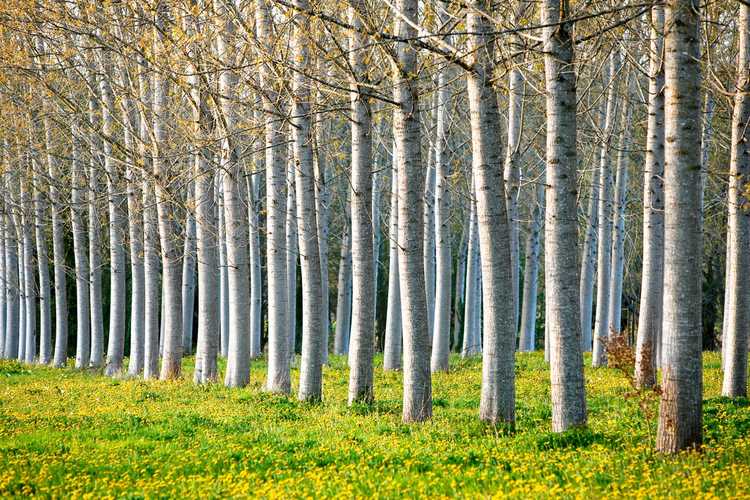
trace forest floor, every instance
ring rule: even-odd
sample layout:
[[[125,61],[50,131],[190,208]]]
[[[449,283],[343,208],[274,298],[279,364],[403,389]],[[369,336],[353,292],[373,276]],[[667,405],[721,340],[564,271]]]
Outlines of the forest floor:
[[[589,428],[560,435],[550,432],[550,376],[540,353],[517,355],[517,431],[509,436],[477,421],[482,360],[451,359],[452,372],[433,376],[434,418],[424,425],[401,424],[401,373],[382,373],[382,358],[376,359],[376,404],[348,408],[346,402],[348,371],[344,358],[333,357],[324,374],[325,402],[313,405],[262,392],[266,363],[254,361],[250,388],[229,390],[220,385],[195,387],[189,379],[173,382],[109,379],[97,373],[36,367],[29,369],[14,362],[0,362],[0,497],[40,496],[145,497],[203,497],[256,496],[275,497],[366,496],[383,497],[452,496],[581,497],[626,496],[683,498],[712,496],[727,497],[750,495],[750,402],[721,399],[719,357],[713,353],[705,354],[704,450],[666,458],[653,452],[657,398],[635,396],[626,376],[612,369],[586,369]],[[192,358],[187,358],[185,373],[192,373]]]

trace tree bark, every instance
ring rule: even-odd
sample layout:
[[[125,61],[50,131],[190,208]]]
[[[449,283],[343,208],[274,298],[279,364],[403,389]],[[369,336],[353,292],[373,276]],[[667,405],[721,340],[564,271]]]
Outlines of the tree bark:
[[[635,375],[636,383],[642,387],[652,387],[656,382],[657,341],[661,338],[663,294],[664,252],[664,76],[663,58],[664,42],[663,36],[664,24],[664,7],[656,4],[651,10],[651,34],[647,136],[644,171],[643,214],[643,256],[640,307],[636,348]]]
[[[394,133],[397,151],[399,207],[398,230],[398,254],[403,341],[403,421],[408,422],[418,422],[432,417],[432,393],[430,363],[430,341],[427,322],[427,313],[423,259],[423,221],[424,167],[421,157],[421,139],[419,107],[419,91],[417,83],[417,50],[406,41],[397,43],[397,60],[394,66],[394,100],[399,103],[394,112]],[[418,34],[412,24],[418,20],[418,0],[397,0],[395,6],[395,32],[401,40],[411,40]]]
[[[519,351],[526,352],[534,351],[536,346],[536,322],[539,264],[541,245],[541,235],[544,216],[544,183],[537,186],[537,197],[526,242],[526,253],[525,257],[523,298],[519,345]]]
[[[542,6],[542,24],[547,26],[544,31],[547,137],[545,219],[545,294],[548,347],[550,366],[553,431],[560,432],[586,424],[586,405],[580,325],[579,283],[577,258],[578,254],[576,212],[576,135],[577,131],[576,112],[576,76],[574,72],[574,44],[567,0],[545,0]]]
[[[738,81],[735,91],[732,124],[732,141],[729,190],[728,238],[731,241],[727,271],[730,275],[726,324],[725,357],[722,395],[729,397],[747,397],[747,387],[748,336],[750,331],[750,250],[750,201],[748,194],[750,187],[750,133],[747,129],[750,119],[750,6],[742,4],[740,8],[739,31],[739,50]]]
[[[666,5],[665,28],[665,223],[662,388],[656,450],[668,453],[700,446],[702,441],[702,243],[700,195],[700,136],[701,132],[700,109],[699,24],[700,14],[698,6],[691,0],[669,0]]]
[[[398,188],[398,174],[396,162],[396,147],[395,140],[392,148],[393,154],[393,163],[391,173],[389,228],[389,263],[387,304],[384,347],[384,359],[383,364],[384,370],[400,370],[402,366],[402,334],[401,311],[399,265],[398,242],[398,219],[399,215]]]

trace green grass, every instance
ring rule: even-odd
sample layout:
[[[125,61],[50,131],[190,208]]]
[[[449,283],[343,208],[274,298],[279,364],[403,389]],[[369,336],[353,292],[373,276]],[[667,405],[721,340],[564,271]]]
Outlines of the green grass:
[[[189,497],[265,496],[269,497],[370,496],[385,497],[450,496],[583,497],[624,496],[670,497],[747,495],[750,490],[750,402],[720,398],[720,373],[716,354],[706,354],[704,422],[705,449],[668,458],[652,451],[656,423],[643,418],[636,399],[625,397],[632,390],[620,373],[607,369],[587,370],[589,428],[560,435],[550,432],[549,375],[541,354],[517,355],[517,432],[509,436],[477,422],[482,361],[452,359],[452,373],[433,376],[434,418],[424,425],[401,424],[401,374],[382,372],[380,358],[376,370],[376,404],[346,407],[348,372],[344,359],[334,358],[324,374],[325,402],[313,405],[261,392],[266,366],[261,360],[253,363],[250,387],[230,390],[218,385],[197,388],[188,379],[171,383],[108,379],[96,373],[36,367],[29,368],[10,362],[0,362],[0,497],[42,496]],[[186,374],[192,372],[192,358],[185,361]]]

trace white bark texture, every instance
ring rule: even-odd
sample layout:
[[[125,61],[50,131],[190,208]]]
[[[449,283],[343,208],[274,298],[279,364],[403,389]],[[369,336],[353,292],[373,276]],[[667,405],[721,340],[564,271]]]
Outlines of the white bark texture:
[[[701,132],[699,27],[700,19],[699,6],[692,0],[669,0],[666,5],[665,28],[665,219],[662,388],[657,437],[657,451],[673,453],[683,449],[700,446],[702,439],[702,258],[702,234],[700,196],[700,136]]]
[[[574,46],[567,0],[545,0],[542,6],[542,24],[547,26],[544,31],[547,133],[545,220],[545,294],[547,335],[550,366],[553,431],[559,432],[586,424],[586,405],[580,325],[579,283],[577,258],[578,254],[576,212],[576,76],[574,72]]]

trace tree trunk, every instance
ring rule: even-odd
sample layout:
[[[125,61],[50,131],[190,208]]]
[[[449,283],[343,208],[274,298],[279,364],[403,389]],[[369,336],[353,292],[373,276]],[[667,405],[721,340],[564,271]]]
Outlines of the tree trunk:
[[[403,421],[414,422],[428,420],[432,415],[432,394],[430,364],[430,341],[427,322],[427,313],[423,259],[423,221],[424,167],[421,157],[421,137],[419,109],[419,90],[417,84],[417,50],[407,42],[398,42],[397,47],[397,62],[394,66],[394,100],[399,103],[394,112],[394,135],[397,146],[398,184],[399,189],[398,224],[398,256],[403,339]],[[411,23],[417,22],[418,13],[418,0],[396,0],[395,34],[403,40],[410,40],[416,36],[416,30]]]
[[[661,337],[663,294],[664,252],[664,81],[663,52],[664,7],[656,4],[651,10],[651,33],[648,116],[646,147],[644,167],[643,216],[643,240],[642,275],[636,351],[635,372],[636,383],[642,387],[652,387],[656,381],[657,340]]]
[[[662,390],[656,448],[661,452],[674,453],[685,448],[700,447],[702,440],[702,262],[702,236],[700,194],[700,75],[699,32],[700,12],[692,0],[669,0],[666,6],[665,33],[665,225]]]
[[[451,168],[447,153],[448,146],[447,121],[451,95],[445,70],[440,70],[437,76],[437,87],[436,132],[434,166],[436,179],[434,208],[435,212],[435,239],[436,243],[435,276],[436,276],[434,318],[432,342],[431,367],[432,372],[449,370],[451,304],[452,245],[450,215],[450,182]],[[445,11],[445,4],[440,4],[441,13]]]
[[[593,168],[590,191],[586,215],[585,231],[581,264],[579,287],[582,345],[582,351],[592,351],[592,329],[594,284],[596,272],[597,252],[598,213],[599,195],[600,169],[598,165]],[[603,130],[606,104],[604,101],[599,109],[599,128]]]
[[[126,204],[123,193],[126,189],[122,185],[120,172],[116,165],[112,147],[114,140],[114,114],[115,110],[114,95],[107,76],[113,73],[113,68],[108,62],[108,54],[102,54],[103,63],[99,65],[103,71],[103,76],[99,78],[100,93],[103,101],[102,112],[103,158],[107,181],[107,196],[108,200],[110,265],[109,328],[105,374],[112,377],[122,371],[126,330],[126,284],[125,225],[126,215],[124,211]]]
[[[515,307],[512,286],[511,251],[511,233],[505,201],[505,185],[502,170],[503,152],[500,140],[500,119],[496,96],[491,84],[495,40],[488,20],[479,11],[488,12],[491,6],[487,0],[474,0],[471,5],[478,7],[478,11],[470,11],[467,18],[468,30],[474,33],[469,39],[469,45],[474,52],[474,71],[467,76],[468,85],[472,143],[472,170],[474,175],[477,201],[477,217],[482,273],[483,361],[480,420],[513,428],[515,421],[515,385],[514,364],[516,328]]]
[[[7,280],[6,287],[6,313],[4,354],[6,359],[14,359],[18,357],[19,347],[20,300],[19,293],[20,286],[19,279],[19,266],[17,248],[17,240],[15,223],[10,213],[11,207],[7,206],[7,212],[3,212],[5,231],[5,265]],[[10,193],[8,178],[4,176],[4,189],[6,193]]]
[[[728,228],[728,240],[732,239],[726,273],[730,274],[727,315],[725,321],[726,325],[724,375],[721,395],[728,397],[747,397],[747,387],[748,336],[750,331],[750,256],[750,216],[748,191],[750,174],[750,133],[747,129],[750,118],[750,6],[742,4],[740,8],[739,31],[739,61],[737,86],[735,91],[732,124],[732,143],[730,170]]]
[[[313,158],[309,81],[303,73],[309,71],[308,50],[308,42],[303,27],[297,26],[294,31],[293,40],[293,60],[299,71],[294,71],[292,87],[294,97],[292,118],[295,156],[295,182],[297,201],[297,221],[299,241],[302,293],[302,353],[300,367],[300,382],[298,398],[304,401],[316,401],[322,399],[322,367],[325,336],[322,330],[321,283],[320,252],[316,214],[315,189],[315,180]],[[294,5],[300,10],[309,9],[308,0],[294,0]],[[302,13],[300,21],[310,21]],[[368,268],[371,260],[367,261]]]
[[[297,205],[295,187],[295,156],[292,142],[288,147],[287,172],[287,192],[286,233],[286,252],[288,297],[287,301],[288,307],[289,328],[288,341],[288,352],[291,366],[295,361],[297,329],[297,274],[299,257],[298,238],[298,232],[296,210]]]
[[[153,169],[156,186],[155,192],[158,221],[159,238],[162,254],[163,297],[164,309],[164,339],[162,364],[160,374],[160,380],[169,380],[178,378],[181,373],[182,345],[181,277],[181,264],[174,210],[172,205],[173,173],[169,163],[167,136],[168,104],[168,81],[164,74],[158,72],[154,73],[153,101],[153,112],[154,116],[153,129],[154,144]],[[156,54],[165,54],[166,46],[162,32],[168,20],[167,5],[161,4],[156,16],[157,31],[155,45]]]
[[[99,97],[93,94],[97,86],[96,78],[93,74],[90,78],[91,82],[91,94],[89,98],[89,119],[91,124],[90,143],[88,219],[89,265],[89,288],[91,321],[90,325],[91,345],[89,364],[93,367],[100,367],[103,361],[104,337],[102,288],[101,277],[102,271],[101,248],[101,224],[98,199],[100,192],[100,175],[103,169],[103,164],[101,155],[102,145],[99,135],[101,126],[99,118]]]
[[[226,68],[232,68],[238,63],[235,36],[236,29],[232,13],[228,12],[221,0],[214,0],[214,7],[222,22],[217,40],[217,57],[225,68],[219,76],[219,90],[222,128],[221,169],[224,173],[223,178],[224,211],[227,252],[227,274],[229,290],[229,339],[225,385],[229,387],[244,387],[249,381],[250,359],[250,278],[249,274],[248,219],[245,196],[246,186],[234,136],[237,126],[237,119],[234,108],[236,99],[238,77],[235,72]]]
[[[32,232],[33,222],[33,214],[31,194],[31,182],[32,174],[29,170],[21,180],[21,222],[20,226],[22,231],[23,243],[23,271],[25,325],[25,344],[24,359],[27,364],[33,363],[37,355],[36,349],[37,341],[36,316],[36,281],[34,275],[34,262],[35,258],[34,241]]]
[[[194,200],[194,188],[188,187],[189,192],[187,202],[188,208],[186,216],[185,229],[185,238],[183,251],[182,274],[182,326],[183,330],[182,334],[183,350],[184,354],[188,355],[192,353],[193,334],[193,326],[196,278],[196,254],[197,250],[196,235],[196,222],[193,214]]]
[[[623,104],[622,121],[618,150],[615,187],[613,231],[611,245],[611,274],[608,310],[609,331],[619,334],[623,331],[621,317],[624,262],[625,214],[628,178],[628,172],[630,160],[630,126],[632,114],[632,105],[629,101]],[[629,87],[627,99],[631,99],[634,95],[634,89]],[[628,77],[629,82],[634,77]]]
[[[267,194],[266,202],[268,299],[268,370],[266,388],[269,392],[290,393],[290,375],[288,345],[288,303],[287,270],[285,246],[285,214],[286,210],[285,177],[286,170],[283,158],[283,139],[281,133],[281,121],[276,116],[276,106],[275,77],[270,61],[262,61],[259,70],[261,82],[265,119],[266,183]],[[267,0],[257,0],[256,16],[257,36],[269,54],[271,53],[271,19]]]
[[[52,338],[51,291],[46,232],[44,227],[46,219],[47,205],[45,198],[49,196],[41,192],[43,173],[41,161],[38,160],[37,153],[32,152],[33,178],[33,195],[36,254],[36,260],[38,275],[39,321],[39,364],[48,365],[52,360],[53,351]]]
[[[597,289],[595,321],[593,339],[593,345],[592,366],[597,367],[605,365],[607,361],[606,352],[606,344],[609,334],[609,299],[611,275],[612,196],[611,147],[610,143],[613,134],[615,119],[616,80],[620,67],[620,57],[618,49],[614,49],[610,55],[608,77],[606,82],[607,90],[607,103],[600,161],[598,210],[597,263]]]
[[[387,305],[384,345],[384,359],[383,364],[384,370],[400,370],[402,366],[402,334],[400,288],[398,244],[398,174],[396,162],[395,138],[392,149],[393,153],[393,163],[391,171],[389,228],[389,263]]]
[[[81,149],[81,139],[77,127],[71,126],[72,155],[71,168],[71,223],[76,282],[76,349],[75,368],[80,369],[88,367],[90,358],[90,315],[89,311],[90,303],[88,279],[89,275],[86,235],[86,224],[84,217],[86,184]]]
[[[535,337],[536,327],[539,261],[541,246],[541,234],[544,215],[544,184],[537,185],[537,198],[533,213],[526,244],[526,253],[525,257],[523,298],[519,345],[519,351],[526,352],[535,351],[536,341]]]
[[[337,288],[337,301],[334,346],[334,353],[338,355],[347,355],[349,351],[349,345],[351,325],[352,285],[352,274],[351,237],[348,225],[342,239]]]
[[[374,305],[377,296],[373,293],[374,269],[373,265],[372,160],[372,121],[367,76],[365,44],[369,41],[355,29],[350,32],[349,47],[349,61],[353,76],[350,86],[352,150],[351,161],[352,174],[350,195],[351,199],[352,253],[352,293],[356,300],[352,300],[352,322],[350,338],[349,361],[350,370],[348,400],[350,405],[356,402],[370,403],[373,399]],[[350,23],[357,28],[363,27],[360,17],[364,4],[364,0],[353,0],[349,9]]]
[[[542,6],[542,24],[547,26],[544,30],[547,138],[545,220],[545,292],[547,336],[550,365],[552,412],[552,430],[558,432],[586,424],[586,405],[580,325],[579,283],[577,258],[576,185],[576,76],[574,72],[574,46],[567,0],[545,0]]]
[[[481,333],[476,330],[476,319],[480,302],[478,285],[481,272],[479,265],[480,255],[476,214],[476,203],[473,198],[476,190],[472,189],[469,225],[468,255],[465,273],[466,279],[464,323],[461,356],[464,358],[473,356],[481,352]]]

